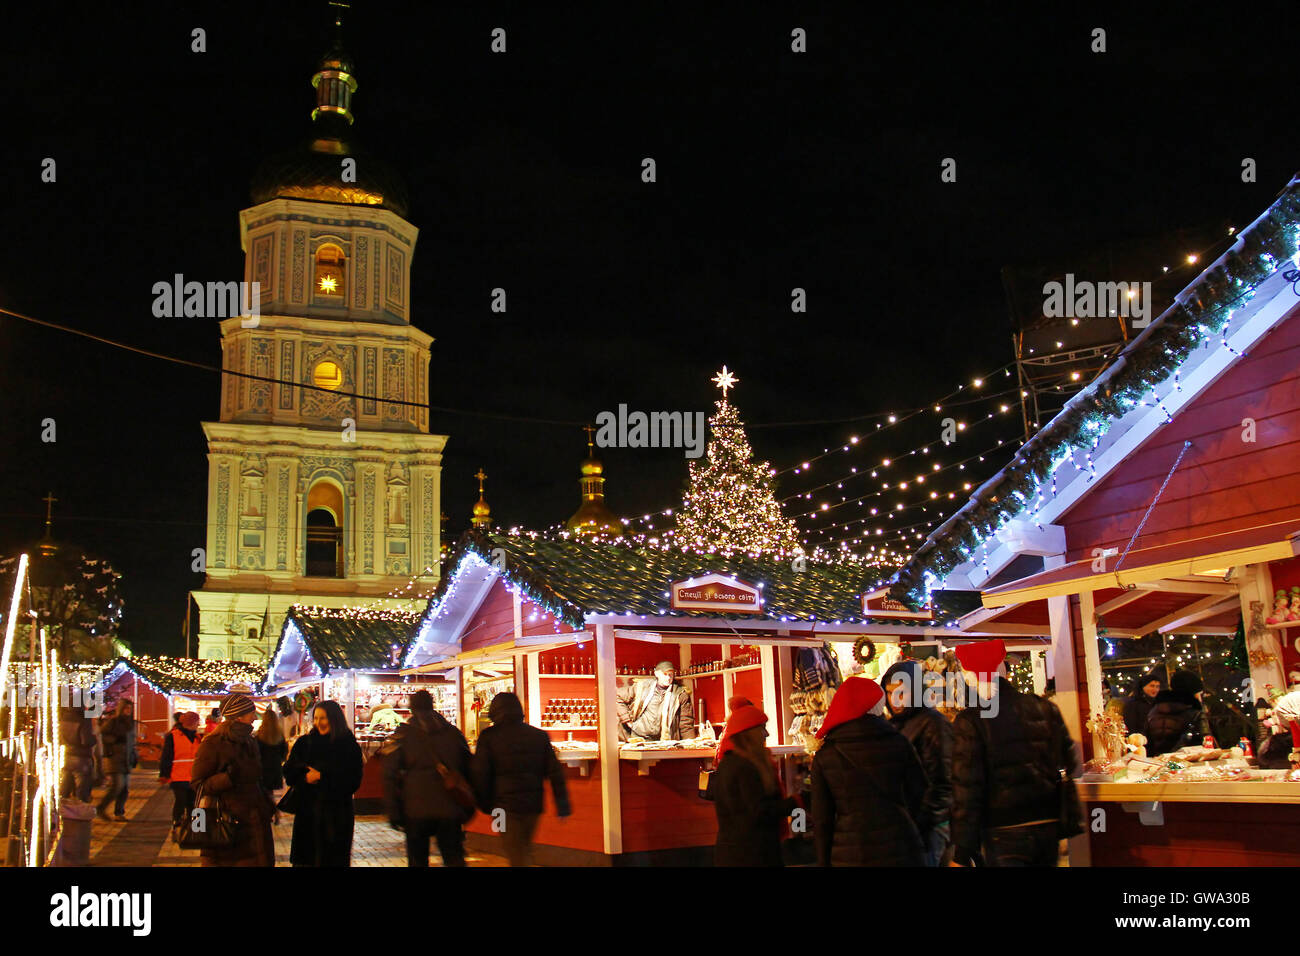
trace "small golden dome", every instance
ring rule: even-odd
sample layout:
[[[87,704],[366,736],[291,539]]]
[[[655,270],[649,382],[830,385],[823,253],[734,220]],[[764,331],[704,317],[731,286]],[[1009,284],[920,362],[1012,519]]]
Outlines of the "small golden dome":
[[[475,475],[479,482],[480,499],[473,505],[472,512],[473,516],[471,523],[476,527],[485,526],[491,524],[490,508],[484,497],[484,481],[487,476],[481,467]]]
[[[587,425],[588,439],[588,456],[582,463],[580,485],[582,499],[579,509],[566,521],[566,529],[576,534],[601,534],[619,536],[623,534],[622,524],[608,509],[604,502],[604,491],[603,464],[595,458],[592,437],[593,428]]]

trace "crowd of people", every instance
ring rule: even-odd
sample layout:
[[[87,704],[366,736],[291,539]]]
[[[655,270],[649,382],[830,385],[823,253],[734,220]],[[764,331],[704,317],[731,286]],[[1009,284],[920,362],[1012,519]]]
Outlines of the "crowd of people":
[[[1073,780],[1081,772],[1080,752],[1055,704],[1043,697],[1021,692],[1007,678],[1002,643],[991,641],[956,649],[965,680],[978,694],[951,720],[932,706],[920,661],[899,660],[876,681],[862,676],[847,678],[833,697],[820,729],[806,787],[787,794],[777,762],[766,746],[768,717],[748,699],[734,696],[707,787],[718,821],[714,863],[721,866],[780,866],[784,838],[810,831],[818,863],[824,866],[1052,866],[1058,862],[1060,841],[1082,832],[1082,815]],[[159,780],[172,791],[174,829],[190,825],[199,791],[216,796],[238,823],[232,843],[201,850],[203,866],[274,866],[274,826],[292,814],[292,866],[349,866],[355,825],[353,797],[362,783],[363,754],[337,701],[319,701],[312,710],[310,730],[289,744],[274,706],[259,715],[250,696],[236,691],[225,698],[201,731],[198,712],[177,713],[160,751]],[[478,811],[487,814],[512,866],[528,866],[548,780],[559,819],[571,815],[565,775],[546,732],[526,723],[521,702],[514,693],[497,694],[473,755],[462,732],[436,711],[427,690],[410,695],[411,717],[382,745],[384,810],[391,826],[404,834],[408,866],[427,867],[433,842],[445,866],[465,866],[465,825]],[[97,815],[123,821],[131,771],[139,762],[132,702],[123,699],[97,725],[77,710],[64,712],[62,734],[66,748],[64,794],[89,802],[94,783],[106,784]],[[1199,677],[1182,670],[1174,674],[1167,691],[1158,672],[1146,676],[1123,706],[1126,725],[1143,728],[1152,754],[1199,742],[1207,729]],[[672,666],[665,664],[648,692],[628,696],[620,710],[624,733],[658,729],[680,720]]]
[[[957,653],[968,679],[978,685],[980,698],[950,721],[929,704],[920,662],[904,659],[888,669],[879,682],[862,676],[847,678],[835,694],[816,737],[821,741],[812,762],[810,790],[802,799],[783,793],[775,762],[764,745],[767,717],[747,699],[733,698],[709,795],[715,802],[719,826],[716,865],[780,865],[787,820],[810,820],[818,863],[824,866],[1057,865],[1060,840],[1082,833],[1081,812],[1072,784],[1080,769],[1079,754],[1054,703],[1019,691],[1006,677],[1001,641],[962,647]]]
[[[208,718],[202,731],[198,712],[177,713],[162,743],[158,782],[171,790],[173,832],[194,824],[197,793],[213,794],[237,823],[231,844],[202,848],[201,863],[206,866],[275,866],[274,826],[292,814],[291,866],[350,866],[355,824],[353,797],[362,784],[363,755],[339,703],[327,700],[314,705],[310,730],[289,744],[274,706],[259,715],[249,695],[232,692]],[[391,827],[404,832],[409,866],[428,866],[431,839],[446,866],[465,866],[464,825],[478,811],[489,815],[512,865],[531,865],[533,839],[544,804],[544,785],[549,780],[559,817],[571,815],[564,772],[545,732],[524,722],[522,703],[514,693],[497,694],[490,707],[491,726],[482,733],[473,757],[463,734],[436,711],[430,694],[422,689],[410,695],[411,717],[384,745],[384,805]],[[114,804],[116,821],[123,823],[131,770],[138,766],[137,733],[131,701],[122,699],[97,724],[77,708],[61,714],[66,756],[63,795],[89,803],[93,785],[106,784],[96,812],[107,821],[107,806]]]

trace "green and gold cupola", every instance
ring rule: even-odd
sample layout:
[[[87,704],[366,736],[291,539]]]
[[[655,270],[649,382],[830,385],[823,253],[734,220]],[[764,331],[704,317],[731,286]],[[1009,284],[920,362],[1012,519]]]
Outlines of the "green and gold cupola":
[[[403,181],[389,165],[361,149],[352,130],[356,118],[352,101],[359,87],[354,63],[343,47],[341,13],[335,19],[335,35],[330,49],[320,60],[311,80],[317,100],[311,114],[311,137],[299,148],[273,156],[259,168],[253,179],[251,193],[254,204],[275,198],[288,198],[386,208],[405,218],[408,213],[407,191]],[[341,175],[341,161],[346,158],[355,159],[355,166],[346,178]]]
[[[587,535],[601,534],[620,537],[623,533],[622,523],[608,509],[605,503],[603,465],[595,456],[592,436],[593,428],[586,425],[588,455],[581,465],[581,476],[580,480],[581,500],[580,508],[566,521],[566,528],[574,534]]]

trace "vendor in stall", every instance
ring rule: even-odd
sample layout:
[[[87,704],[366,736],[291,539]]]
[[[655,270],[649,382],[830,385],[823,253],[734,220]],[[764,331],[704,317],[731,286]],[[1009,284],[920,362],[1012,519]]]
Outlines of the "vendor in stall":
[[[648,740],[677,740],[693,738],[695,734],[691,696],[689,691],[676,681],[676,668],[670,661],[662,661],[655,666],[653,679],[634,680],[617,692],[620,740],[626,741],[633,735]]]
[[[1138,678],[1138,682],[1133,691],[1132,696],[1124,703],[1123,714],[1125,725],[1130,733],[1144,733],[1148,716],[1155,703],[1156,696],[1161,692],[1164,684],[1163,665]]]

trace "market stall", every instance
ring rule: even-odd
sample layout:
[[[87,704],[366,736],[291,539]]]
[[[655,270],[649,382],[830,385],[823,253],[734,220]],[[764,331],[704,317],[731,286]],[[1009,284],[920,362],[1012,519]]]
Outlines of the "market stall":
[[[234,687],[248,688],[261,706],[270,699],[260,693],[266,673],[264,667],[247,662],[164,657],[132,656],[118,659],[103,677],[100,685],[105,710],[124,698],[133,701],[142,760],[157,760],[160,754],[163,738],[172,728],[172,714],[193,711],[205,718]]]
[[[464,538],[407,651],[404,663],[409,674],[444,674],[461,689],[463,726],[471,740],[483,729],[492,696],[506,689],[519,694],[529,722],[548,731],[566,770],[574,816],[563,824],[544,813],[537,834],[539,860],[576,863],[709,862],[716,833],[715,808],[698,796],[699,772],[711,766],[732,696],[745,696],[769,715],[769,746],[782,761],[786,786],[796,789],[810,720],[825,709],[834,686],[819,697],[820,681],[840,682],[826,640],[842,641],[849,650],[867,633],[882,645],[949,635],[954,614],[943,609],[922,621],[877,616],[863,600],[882,575],[880,569],[850,562],[821,564],[703,555],[630,544],[477,532]],[[689,697],[692,715],[689,734],[673,740],[639,739],[621,731],[620,697],[626,702],[664,659],[670,662]],[[486,848],[496,839],[482,815],[470,823],[471,840]]]
[[[1259,726],[1278,696],[1300,681],[1300,490],[1300,310],[1292,283],[1279,266],[1297,254],[1294,236],[1297,181],[1280,199],[1094,382],[1081,392],[954,516],[934,532],[901,573],[894,595],[913,603],[943,588],[980,588],[984,606],[961,622],[993,633],[1046,635],[1051,638],[1058,704],[1092,762],[1082,792],[1101,822],[1072,845],[1073,864],[1243,865],[1300,863],[1300,781],[1249,756],[1266,736]],[[1143,757],[1139,726],[1116,728],[1104,702],[1105,658],[1113,654],[1133,665],[1115,695],[1128,696],[1147,665],[1169,688],[1173,671],[1185,671],[1184,688],[1203,684],[1202,703],[1220,711],[1220,727],[1235,728],[1228,739]],[[1234,299],[1235,286],[1250,286],[1250,296]],[[1216,662],[1211,680],[1204,680],[1210,657]]]
[[[319,699],[339,702],[366,758],[362,785],[355,797],[360,812],[376,811],[382,796],[382,761],[377,754],[384,740],[410,716],[409,695],[418,689],[427,689],[434,698],[435,708],[457,726],[462,726],[457,685],[435,675],[412,676],[399,673],[401,657],[419,614],[384,608],[328,608],[293,606],[287,614],[267,678],[267,691],[293,701],[285,732],[290,741],[311,730],[311,707]]]

